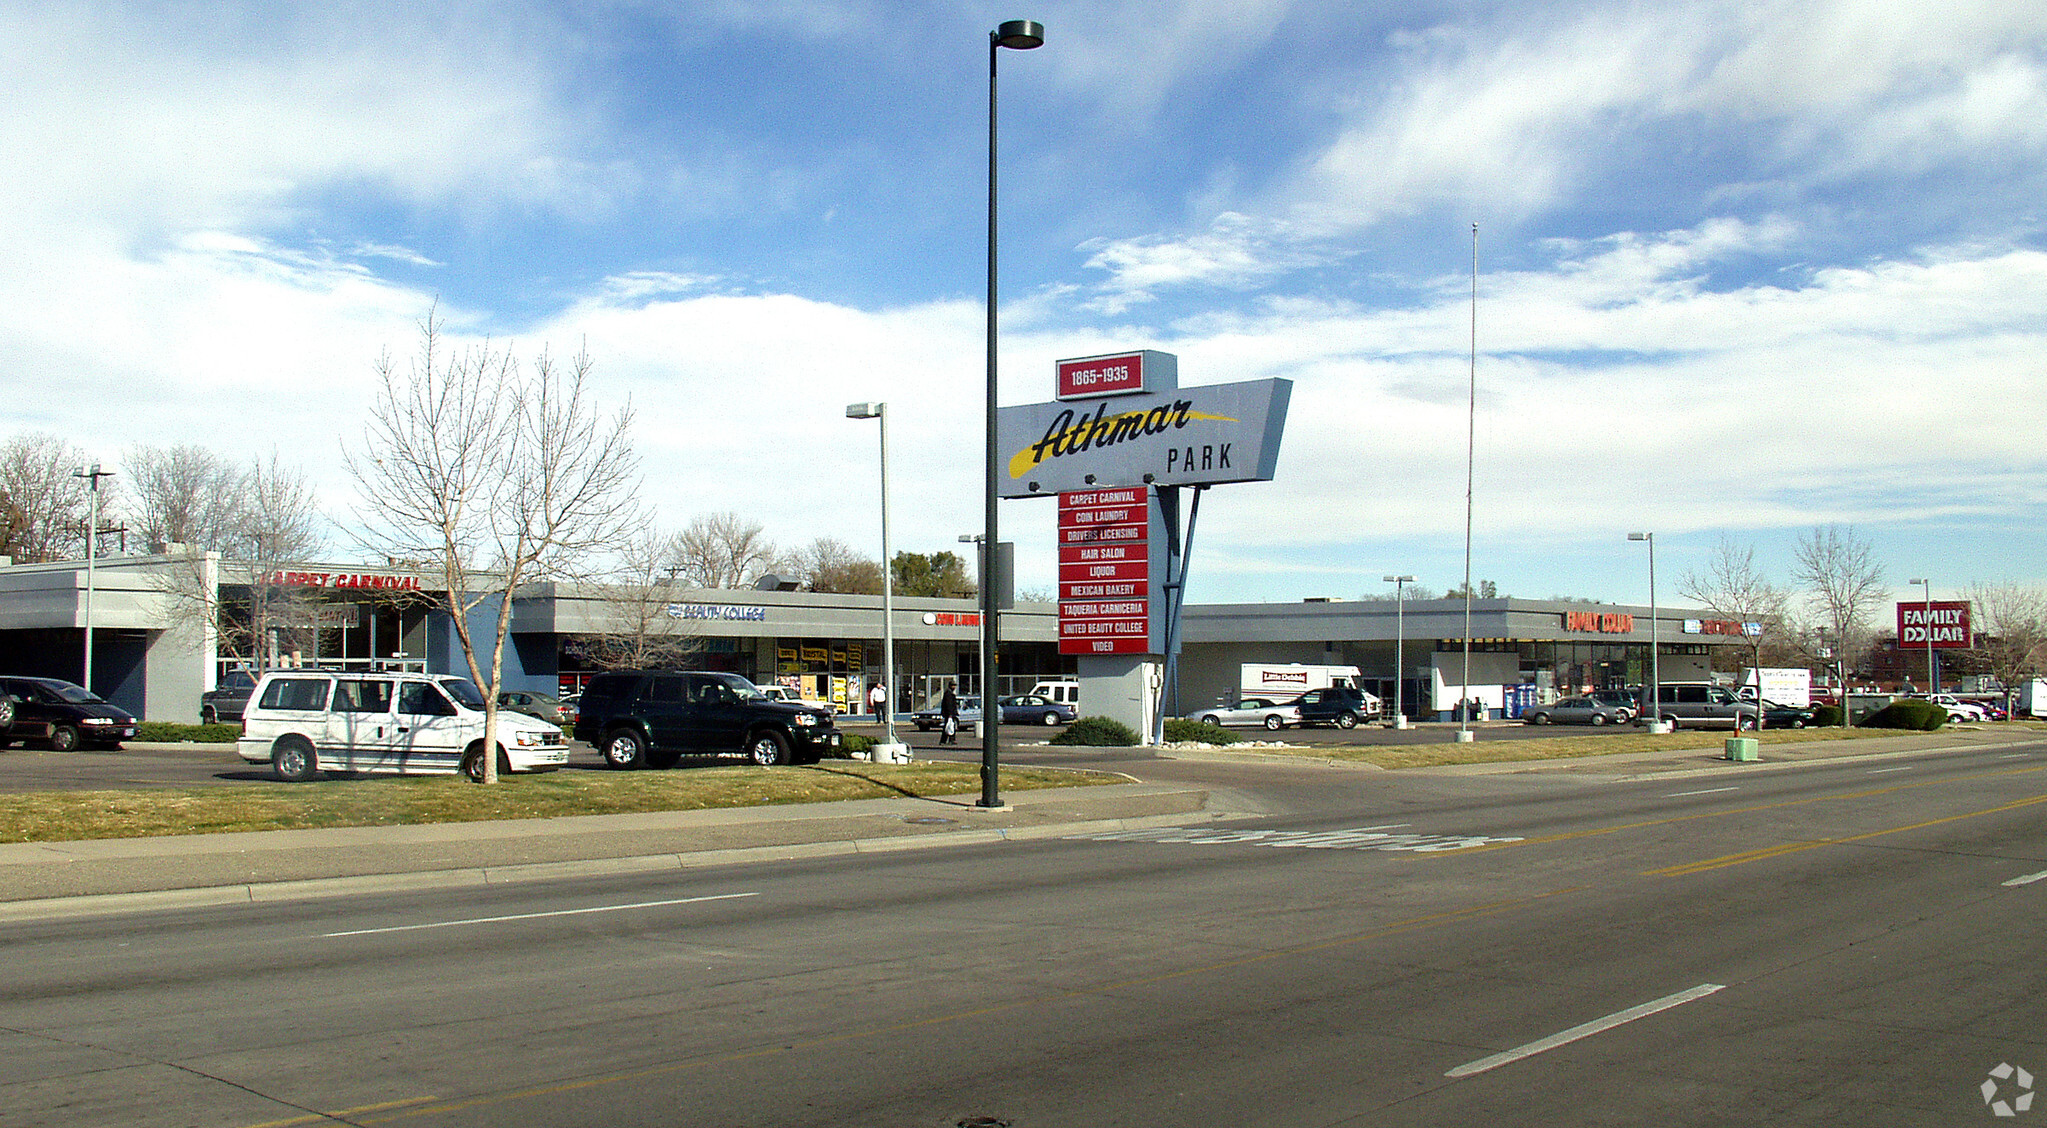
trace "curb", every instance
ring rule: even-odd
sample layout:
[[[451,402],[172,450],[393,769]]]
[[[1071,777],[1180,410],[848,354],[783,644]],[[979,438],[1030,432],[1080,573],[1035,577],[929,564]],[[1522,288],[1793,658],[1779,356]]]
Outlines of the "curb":
[[[466,889],[542,881],[680,871],[753,862],[795,860],[1051,838],[1104,831],[1154,828],[1196,821],[1216,821],[1245,816],[1221,812],[1193,811],[1181,813],[1005,828],[974,828],[906,836],[730,848],[609,858],[312,879],[0,902],[0,923],[73,918],[131,912],[290,902],[376,893],[444,889]]]

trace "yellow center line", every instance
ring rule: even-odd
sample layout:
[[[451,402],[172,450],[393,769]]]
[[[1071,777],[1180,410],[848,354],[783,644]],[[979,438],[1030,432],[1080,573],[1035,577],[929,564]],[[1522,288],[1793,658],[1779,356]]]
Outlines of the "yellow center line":
[[[730,1052],[688,1061],[410,1108],[385,1116],[358,1120],[364,1126],[505,1104],[811,1050],[1055,1004],[1323,951],[1436,926],[1503,914],[1554,897],[1582,890],[1589,886],[1575,886],[1403,920],[1359,933],[1142,977],[1099,983],[1066,991],[898,1023],[840,1032],[798,1042]],[[394,1102],[394,1107],[415,1102]]]
[[[439,1099],[434,1096],[418,1097],[366,1105],[323,1113],[310,1114],[281,1120],[275,1120],[247,1126],[247,1128],[289,1128],[297,1125],[327,1123],[366,1113],[381,1112],[402,1107],[421,1104]]]
[[[1842,800],[1862,799],[1949,784],[2047,771],[2047,764],[2001,770],[1937,780],[1923,780],[1854,792],[1845,792],[1646,820],[1551,835],[1526,837],[1513,841],[1432,852],[1425,857],[1438,858],[1568,841],[1629,831]]]
[[[1646,871],[1644,875],[1667,876],[1682,876],[1737,865],[1824,846],[1847,844],[1892,834],[2005,812],[2047,802],[2047,795],[2038,795],[1996,807],[1853,835],[1824,839],[1785,843],[1721,857]]]

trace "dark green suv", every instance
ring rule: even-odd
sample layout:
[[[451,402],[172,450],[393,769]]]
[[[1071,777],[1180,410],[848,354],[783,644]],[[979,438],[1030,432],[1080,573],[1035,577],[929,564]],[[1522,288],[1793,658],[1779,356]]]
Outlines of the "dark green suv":
[[[815,763],[842,742],[827,709],[772,701],[743,676],[718,672],[622,671],[594,676],[582,691],[573,736],[594,746],[612,768],[671,767],[684,755],[741,755],[760,765]]]

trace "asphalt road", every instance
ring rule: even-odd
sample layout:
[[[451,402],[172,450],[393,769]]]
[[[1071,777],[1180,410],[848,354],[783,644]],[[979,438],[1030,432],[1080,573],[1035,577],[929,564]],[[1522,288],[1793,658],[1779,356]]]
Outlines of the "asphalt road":
[[[2047,886],[2047,743],[1698,775],[1625,778],[1593,771],[1480,776],[1174,763],[1262,803],[1266,816],[1223,824],[594,880],[49,921],[0,928],[0,1124],[842,1125],[1199,1126],[1679,1124],[1946,1125],[2001,1122],[1985,1099],[2018,1100],[2017,1071],[2047,1072],[2047,984],[2038,923]]]

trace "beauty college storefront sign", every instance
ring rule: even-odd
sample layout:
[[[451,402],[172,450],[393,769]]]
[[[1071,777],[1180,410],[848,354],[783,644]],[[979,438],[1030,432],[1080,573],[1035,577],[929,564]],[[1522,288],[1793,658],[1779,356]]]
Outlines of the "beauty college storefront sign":
[[[1153,610],[1152,544],[1163,543],[1164,535],[1145,487],[1065,492],[1060,495],[1058,521],[1059,545],[1060,653],[1074,655],[1155,653],[1162,647]]]

